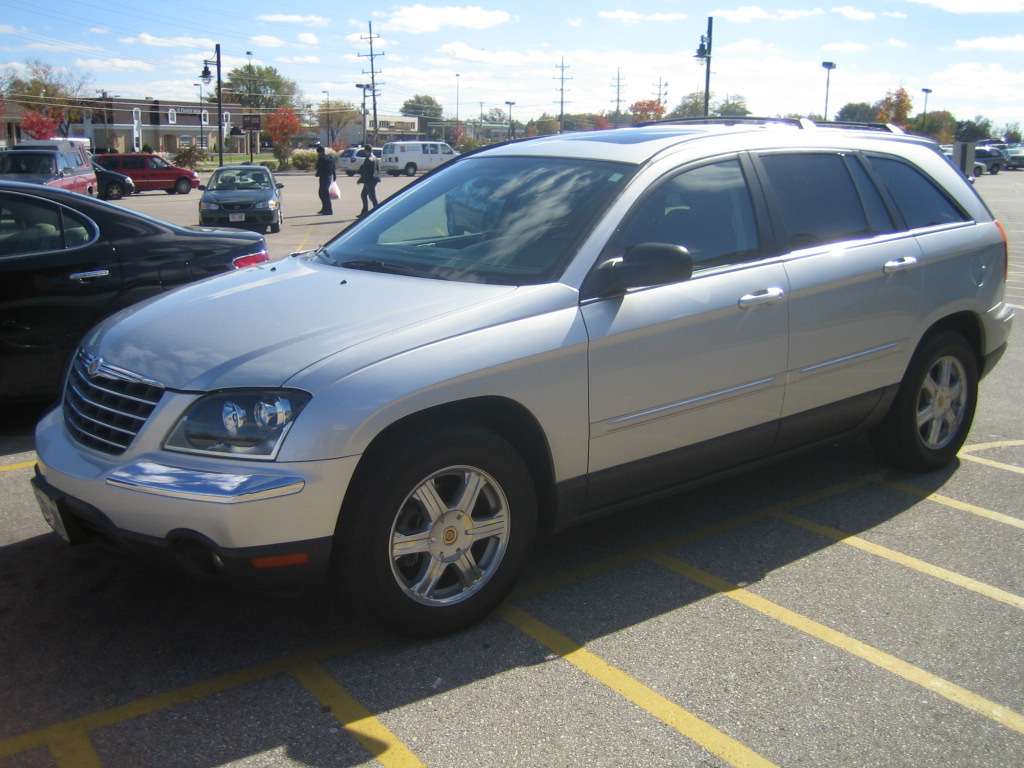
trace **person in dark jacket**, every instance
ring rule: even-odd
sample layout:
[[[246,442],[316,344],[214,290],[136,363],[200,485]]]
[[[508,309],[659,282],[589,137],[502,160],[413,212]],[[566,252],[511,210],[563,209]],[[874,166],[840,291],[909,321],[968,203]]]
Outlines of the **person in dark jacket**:
[[[332,202],[329,191],[330,186],[336,177],[335,165],[331,156],[326,153],[322,144],[316,147],[317,157],[314,174],[318,177],[319,189],[318,193],[321,201],[321,208],[317,213],[321,215],[333,215],[333,209]]]
[[[371,144],[363,144],[363,150],[364,160],[360,166],[357,184],[363,185],[360,196],[362,201],[362,210],[358,217],[365,216],[368,212],[370,202],[375,209],[378,205],[375,189],[380,180],[380,170],[379,159],[374,155]]]

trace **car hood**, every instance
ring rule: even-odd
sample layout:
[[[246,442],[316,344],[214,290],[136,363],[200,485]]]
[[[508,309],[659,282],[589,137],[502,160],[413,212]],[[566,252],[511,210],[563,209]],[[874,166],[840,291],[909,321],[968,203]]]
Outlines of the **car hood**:
[[[538,310],[537,301],[503,301],[513,294],[538,296],[540,287],[549,289],[540,304],[567,304],[576,294],[566,286],[535,286],[528,288],[463,283],[351,270],[292,257],[188,285],[120,312],[99,325],[87,337],[82,347],[106,362],[176,390],[201,391],[232,387],[317,386],[303,379],[304,370],[332,356],[331,369],[336,377],[409,349]]]
[[[235,203],[242,204],[249,204],[265,200],[271,199],[275,196],[272,190],[229,190],[215,191],[207,190],[203,192],[201,203],[214,203],[223,205]]]

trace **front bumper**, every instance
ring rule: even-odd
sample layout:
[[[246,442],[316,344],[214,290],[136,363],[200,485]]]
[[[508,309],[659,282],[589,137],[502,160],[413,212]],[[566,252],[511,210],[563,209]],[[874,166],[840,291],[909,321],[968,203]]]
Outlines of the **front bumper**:
[[[200,226],[228,227],[238,227],[242,228],[253,227],[266,227],[278,222],[279,214],[278,210],[251,210],[239,212],[244,218],[240,220],[231,220],[231,212],[204,212],[200,214]]]
[[[38,464],[33,482],[42,507],[52,526],[72,543],[97,542],[157,563],[171,563],[190,572],[240,586],[269,590],[289,590],[322,585],[327,577],[338,514],[358,458],[293,463],[216,461],[181,455],[152,452],[131,457],[109,457],[74,444],[65,432],[59,410],[54,410],[37,427]]]

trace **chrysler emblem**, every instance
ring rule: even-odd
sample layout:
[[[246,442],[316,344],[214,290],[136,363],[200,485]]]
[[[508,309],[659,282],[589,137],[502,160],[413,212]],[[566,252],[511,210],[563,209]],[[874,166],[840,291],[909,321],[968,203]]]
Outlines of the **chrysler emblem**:
[[[87,373],[90,378],[95,378],[98,374],[104,363],[102,357],[97,356],[90,360],[87,367]]]

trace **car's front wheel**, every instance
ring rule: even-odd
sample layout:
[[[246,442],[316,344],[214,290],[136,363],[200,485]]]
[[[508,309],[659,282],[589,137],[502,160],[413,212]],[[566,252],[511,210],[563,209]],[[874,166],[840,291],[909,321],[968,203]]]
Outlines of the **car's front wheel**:
[[[455,424],[428,431],[411,431],[396,438],[369,460],[373,463],[357,477],[342,510],[337,533],[335,575],[344,590],[385,625],[405,635],[423,637],[455,632],[486,617],[509,593],[533,541],[536,528],[536,497],[530,473],[518,453],[499,435],[471,424]]]
[[[192,187],[190,181],[186,179],[178,179],[175,184],[174,191],[178,194],[188,194],[191,190]]]
[[[899,467],[917,471],[925,471],[937,469],[951,462],[967,438],[976,409],[979,377],[976,359],[969,345],[960,334],[948,331],[939,333],[924,342],[912,359],[890,410],[883,421],[872,433],[872,444],[880,456]]]
[[[125,188],[120,182],[111,182],[106,186],[104,198],[108,200],[118,200],[123,198],[125,193]]]
[[[415,175],[417,171],[417,166],[413,163],[407,163],[404,169],[405,175],[410,177]]]

